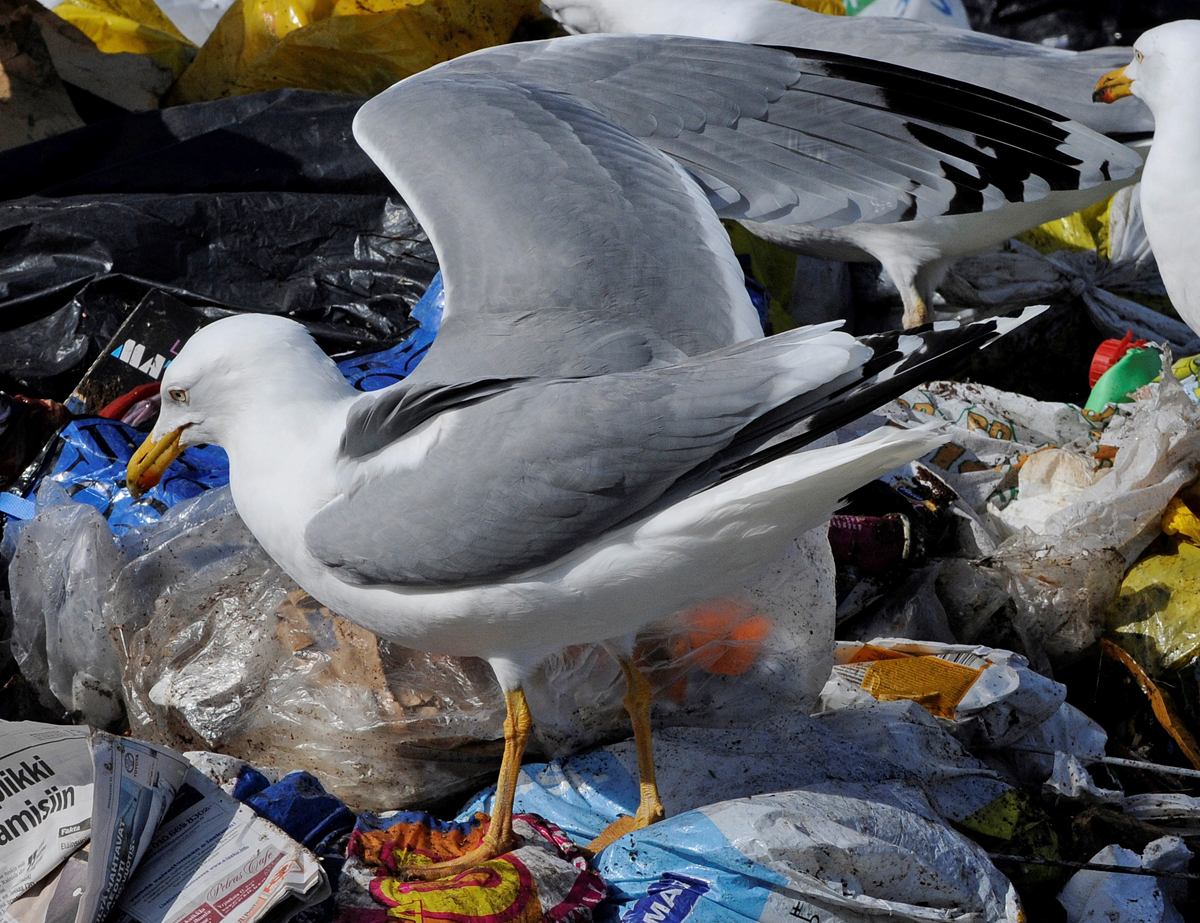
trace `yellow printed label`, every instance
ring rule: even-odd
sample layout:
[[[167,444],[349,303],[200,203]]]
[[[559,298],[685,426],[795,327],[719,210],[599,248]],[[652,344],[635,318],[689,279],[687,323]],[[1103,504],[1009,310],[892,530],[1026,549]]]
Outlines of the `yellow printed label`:
[[[867,667],[861,687],[879,701],[913,700],[936,716],[953,720],[957,705],[982,674],[984,668],[971,668],[932,656],[921,656],[902,659],[892,659],[876,661]]]

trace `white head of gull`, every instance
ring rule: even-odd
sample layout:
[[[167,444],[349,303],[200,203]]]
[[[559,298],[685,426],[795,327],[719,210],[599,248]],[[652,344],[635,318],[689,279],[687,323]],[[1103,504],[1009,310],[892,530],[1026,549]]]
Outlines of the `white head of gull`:
[[[367,395],[350,388],[300,324],[281,318],[243,314],[216,321],[191,338],[164,374],[161,416],[128,467],[131,491],[148,490],[183,447],[205,441],[226,447],[236,508],[268,553],[314,598],[382,637],[418,649],[488,659],[507,699],[506,743],[491,822],[479,846],[460,859],[411,869],[413,876],[437,877],[472,867],[510,847],[514,789],[531,722],[521,683],[547,655],[572,643],[605,642],[623,668],[642,781],[642,802],[589,845],[593,850],[664,815],[654,782],[647,684],[632,661],[632,635],[640,626],[735,589],[774,560],[795,537],[826,519],[852,489],[930,450],[940,440],[928,431],[885,428],[846,444],[800,452],[809,442],[876,407],[1022,322],[1024,317],[856,339],[825,324],[763,339],[727,237],[700,186],[670,159],[562,85],[561,71],[623,80],[622,98],[675,85],[714,110],[750,112],[764,85],[798,80],[791,55],[766,49],[664,38],[590,37],[491,49],[444,64],[402,82],[364,105],[355,119],[355,137],[401,192],[433,241],[446,284],[446,313],[435,342],[412,376]],[[814,210],[843,207],[845,195],[815,199]]]
[[[1200,334],[1200,152],[1200,20],[1182,20],[1155,27],[1142,34],[1134,44],[1133,60],[1126,66],[1103,76],[1095,88],[1094,99],[1107,103],[1131,95],[1146,102],[1155,119],[1154,143],[1147,158],[1140,187],[1140,201],[1146,233],[1172,304],[1186,323]]]

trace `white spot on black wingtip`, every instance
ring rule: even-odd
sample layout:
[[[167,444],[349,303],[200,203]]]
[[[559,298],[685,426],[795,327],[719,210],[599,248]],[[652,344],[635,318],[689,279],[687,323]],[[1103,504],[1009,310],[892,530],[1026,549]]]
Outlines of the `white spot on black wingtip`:
[[[997,338],[1002,336],[1039,316],[1049,309],[1049,304],[1043,304],[1025,307],[1020,314],[1014,317],[998,317],[994,319]]]

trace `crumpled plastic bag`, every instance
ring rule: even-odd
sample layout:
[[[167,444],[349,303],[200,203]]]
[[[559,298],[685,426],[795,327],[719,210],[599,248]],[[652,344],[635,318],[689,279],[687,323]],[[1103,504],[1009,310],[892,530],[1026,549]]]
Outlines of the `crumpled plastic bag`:
[[[333,793],[353,807],[381,809],[436,799],[491,778],[498,763],[505,705],[485,663],[434,656],[379,645],[374,636],[328,613],[300,591],[265,554],[238,517],[225,488],[175,507],[159,524],[126,534],[124,542],[131,561],[120,571],[105,602],[105,620],[125,651],[124,688],[131,726],[140,736],[181,749],[211,749],[284,771],[307,769],[319,775]]]
[[[1107,734],[1100,725],[1070,703],[1064,702],[1052,716],[1008,747],[987,752],[983,756],[991,765],[1001,761],[1011,770],[1022,785],[1039,786],[1048,794],[1087,803],[1115,803],[1124,801],[1121,792],[1104,788],[1095,782],[1086,766],[1106,754]]]
[[[1162,517],[1164,535],[1127,572],[1107,617],[1110,635],[1146,669],[1158,676],[1181,669],[1195,662],[1200,653],[1200,627],[1195,601],[1200,590],[1200,520],[1191,509],[1193,504],[1200,505],[1194,487],[1172,500]]]
[[[462,54],[509,41],[521,20],[539,12],[537,0],[294,0],[234,0],[191,65],[175,84],[166,100],[170,106],[292,86],[372,96],[405,77]]]
[[[1158,306],[1170,304],[1146,237],[1140,206],[1140,183],[1118,190],[1104,212],[1091,210],[1045,226],[1008,243],[1001,250],[959,260],[951,268],[941,288],[949,302],[970,306],[991,307],[1048,302],[1067,294],[1081,296],[1092,322],[1109,337],[1121,338],[1129,329],[1139,338],[1167,344],[1180,356],[1200,352],[1200,338],[1177,318],[1137,302],[1129,295]]]
[[[938,820],[920,799],[882,786],[853,794],[809,791],[778,792],[709,805],[666,820],[618,841],[602,853],[596,866],[616,894],[637,897],[621,919],[629,923],[667,919],[670,912],[697,922],[796,918],[836,923],[883,917],[890,920],[923,921],[975,917],[997,923],[1024,919],[1014,886],[990,864],[983,850]]]
[[[806,533],[794,542],[787,554],[732,596],[690,609],[639,631],[635,647],[638,664],[654,692],[653,712],[656,724],[728,727],[752,723],[761,717],[765,701],[776,713],[811,711],[830,667],[834,624],[834,566],[824,527]],[[599,645],[575,646],[545,662],[524,686],[534,719],[535,734],[549,755],[559,755],[629,733],[629,718],[623,704],[625,685],[618,663]]]
[[[233,310],[288,314],[306,325],[327,352],[346,354],[394,346],[413,329],[408,315],[438,268],[429,241],[387,181],[356,144],[346,142],[359,98],[300,91],[281,92],[126,116],[0,154],[1,196],[27,196],[3,208],[3,244],[0,248],[0,363],[29,395],[62,394],[76,384],[132,310],[156,289],[214,318]],[[41,11],[66,29],[75,29],[46,10]],[[141,57],[95,53],[104,60]],[[229,259],[230,253],[253,254],[253,259]]]
[[[1036,667],[1069,662],[1098,641],[1104,626],[1104,614],[1117,593],[1126,568],[1158,534],[1160,515],[1175,494],[1194,477],[1200,457],[1200,410],[1169,371],[1169,353],[1163,357],[1166,374],[1161,382],[1140,390],[1132,403],[1109,406],[1102,416],[1089,415],[1073,405],[1048,403],[970,383],[933,382],[909,392],[880,413],[903,426],[936,418],[950,422],[952,439],[908,468],[941,480],[959,495],[955,511],[964,521],[959,540],[968,554],[979,554],[991,578],[1015,600],[1015,627]],[[1056,447],[1075,456],[1074,468],[1093,471],[1087,478],[1034,477],[1034,498],[1021,499],[1022,466],[1035,452]]]
[[[101,615],[108,584],[119,566],[120,556],[104,518],[89,505],[70,502],[55,483],[49,481],[38,497],[43,511],[22,530],[9,571],[14,623],[11,646],[21,672],[38,690],[43,704],[76,713],[87,723],[102,728],[115,724],[122,714],[119,659]]]
[[[1184,919],[1174,905],[1186,899],[1186,883],[1163,878],[1087,870],[1081,870],[1072,876],[1057,897],[1065,911],[1068,923],[1087,923],[1096,919],[1117,923],[1184,923]],[[1150,842],[1141,856],[1119,845],[1105,847],[1091,858],[1092,863],[1165,871],[1185,871],[1193,854],[1178,837],[1169,836]]]
[[[129,52],[145,56],[170,70],[178,78],[196,55],[196,46],[186,38],[152,0],[64,0],[54,7],[54,13],[78,28],[93,41],[100,50],[107,53]]]
[[[627,919],[650,919],[666,905],[677,907],[672,918],[698,923],[784,917],[798,906],[804,918],[859,920],[876,914],[926,921],[975,910],[985,919],[1015,919],[1015,893],[977,847],[947,826],[946,819],[966,820],[1013,796],[1013,789],[965,751],[921,709],[906,702],[888,702],[865,710],[817,719],[786,712],[731,730],[672,727],[653,731],[660,794],[668,819],[622,838],[602,852],[596,865]],[[523,765],[517,785],[516,809],[544,816],[582,844],[621,814],[632,814],[638,805],[637,756],[630,740],[564,760]],[[491,789],[464,806],[459,821],[491,809]],[[929,891],[919,895],[910,872],[928,876]],[[897,760],[888,751],[901,742]]]

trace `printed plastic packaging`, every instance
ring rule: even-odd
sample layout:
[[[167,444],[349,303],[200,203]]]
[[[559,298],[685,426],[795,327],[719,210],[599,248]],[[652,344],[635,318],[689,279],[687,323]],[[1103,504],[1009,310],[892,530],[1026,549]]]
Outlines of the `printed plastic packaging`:
[[[934,716],[944,720],[963,742],[993,748],[1010,745],[1050,718],[1065,700],[1067,688],[1031,670],[1025,658],[1011,652],[987,648],[878,638],[870,643],[838,642],[834,656],[835,667],[821,694],[820,711],[833,711],[875,701],[910,700],[922,705]]]

